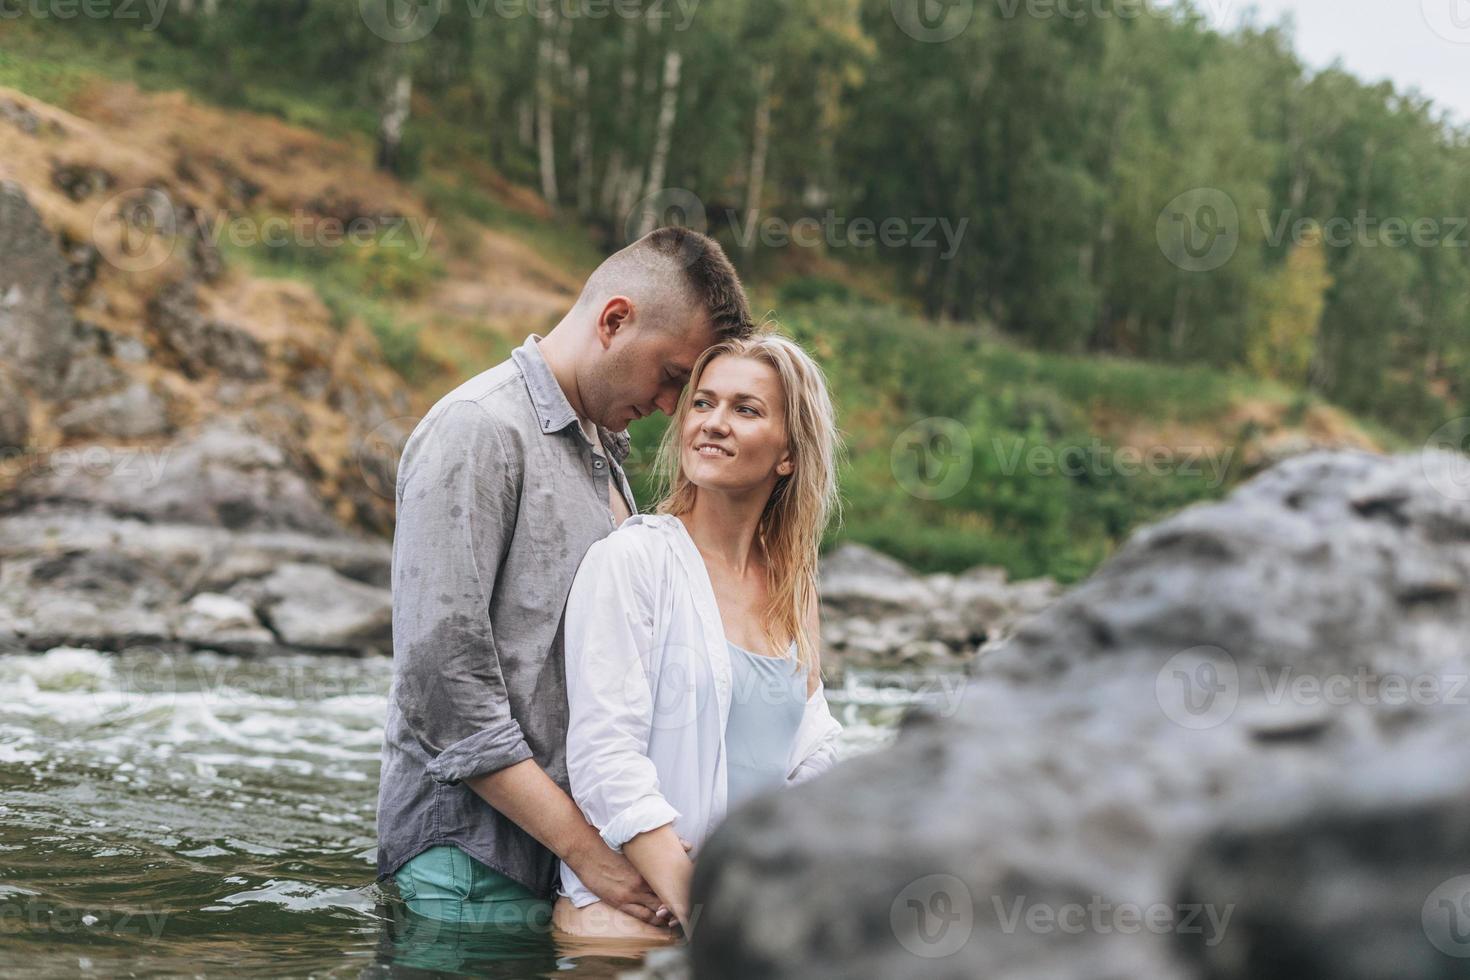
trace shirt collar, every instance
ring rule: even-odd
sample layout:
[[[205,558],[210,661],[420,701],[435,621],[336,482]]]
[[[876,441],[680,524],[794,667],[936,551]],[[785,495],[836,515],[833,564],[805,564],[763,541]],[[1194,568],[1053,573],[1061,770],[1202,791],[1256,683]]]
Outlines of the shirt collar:
[[[543,433],[553,433],[577,423],[577,415],[537,346],[542,336],[532,333],[511,355],[521,372]],[[603,442],[620,464],[625,460],[630,451],[630,440],[626,431],[612,432],[597,424],[597,430]]]

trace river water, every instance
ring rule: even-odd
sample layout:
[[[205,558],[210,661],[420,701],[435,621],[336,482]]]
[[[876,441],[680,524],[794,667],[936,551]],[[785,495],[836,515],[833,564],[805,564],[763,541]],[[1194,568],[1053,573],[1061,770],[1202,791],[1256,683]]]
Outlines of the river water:
[[[0,656],[0,977],[236,975],[350,977],[423,976],[425,969],[509,977],[614,977],[636,965],[634,959],[572,955],[545,938],[516,947],[423,932],[391,888],[375,885],[374,819],[382,723],[392,667],[388,658],[286,656],[248,659],[201,653],[134,652],[118,655],[63,648],[44,654]],[[832,709],[844,725],[844,756],[884,746],[909,704],[952,695],[960,680],[954,675],[852,672],[828,693]]]

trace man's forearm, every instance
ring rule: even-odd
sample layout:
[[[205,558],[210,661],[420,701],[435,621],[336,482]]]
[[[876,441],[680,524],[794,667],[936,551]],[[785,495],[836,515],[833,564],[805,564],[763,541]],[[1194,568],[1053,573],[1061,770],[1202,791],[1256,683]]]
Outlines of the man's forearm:
[[[571,859],[582,849],[602,840],[568,794],[557,785],[534,760],[528,759],[491,773],[465,779],[464,783],[494,808],[517,824],[561,859],[576,864]]]

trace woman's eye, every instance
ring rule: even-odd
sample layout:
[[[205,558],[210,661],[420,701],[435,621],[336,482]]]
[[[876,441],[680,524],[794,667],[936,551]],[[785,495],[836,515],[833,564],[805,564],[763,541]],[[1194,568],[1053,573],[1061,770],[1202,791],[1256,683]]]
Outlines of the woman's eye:
[[[753,414],[758,414],[754,408],[750,406],[741,406],[740,409],[751,412]]]

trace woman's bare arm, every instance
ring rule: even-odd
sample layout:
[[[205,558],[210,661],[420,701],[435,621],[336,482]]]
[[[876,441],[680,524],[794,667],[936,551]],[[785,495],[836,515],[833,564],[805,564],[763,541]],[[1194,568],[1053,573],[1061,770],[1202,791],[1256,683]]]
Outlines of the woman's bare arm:
[[[623,844],[623,853],[688,932],[689,927],[689,903],[693,864],[672,824],[666,824],[656,829],[639,834]]]

